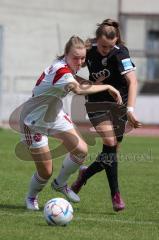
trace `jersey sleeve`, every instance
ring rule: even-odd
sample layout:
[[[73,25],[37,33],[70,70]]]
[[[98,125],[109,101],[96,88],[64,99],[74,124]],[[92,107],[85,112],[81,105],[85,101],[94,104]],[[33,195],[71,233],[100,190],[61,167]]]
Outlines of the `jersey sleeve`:
[[[117,53],[116,56],[117,62],[118,64],[118,68],[121,74],[122,75],[128,72],[136,69],[136,68],[129,55],[129,52],[127,48],[125,47],[121,47]]]
[[[75,80],[72,73],[71,72],[67,67],[63,67],[57,70],[52,83],[55,86],[61,85],[65,86],[69,83],[72,82],[76,81]]]

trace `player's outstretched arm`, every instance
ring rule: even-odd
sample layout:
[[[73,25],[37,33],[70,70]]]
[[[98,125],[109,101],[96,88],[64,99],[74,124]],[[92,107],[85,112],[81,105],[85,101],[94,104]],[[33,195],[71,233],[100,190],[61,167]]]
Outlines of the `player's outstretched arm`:
[[[103,91],[109,91],[109,95],[110,93],[112,96],[118,104],[122,104],[122,99],[120,93],[120,92],[110,85],[93,85],[89,83],[85,82],[85,83],[80,84],[77,82],[72,82],[74,83],[69,83],[67,86],[68,90],[73,92],[78,95],[84,95],[91,94]]]

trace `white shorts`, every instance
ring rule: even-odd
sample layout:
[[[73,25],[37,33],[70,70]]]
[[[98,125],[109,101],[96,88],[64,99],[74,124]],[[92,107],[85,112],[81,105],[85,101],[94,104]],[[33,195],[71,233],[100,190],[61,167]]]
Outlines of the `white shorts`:
[[[52,136],[55,134],[65,132],[75,128],[73,123],[70,118],[66,113],[64,113],[58,117],[55,122],[52,123],[52,127],[48,129],[44,128],[45,127],[40,127],[23,124],[23,129],[21,135],[21,141],[26,144],[27,144],[29,148],[38,148],[43,147],[48,145],[48,136]]]

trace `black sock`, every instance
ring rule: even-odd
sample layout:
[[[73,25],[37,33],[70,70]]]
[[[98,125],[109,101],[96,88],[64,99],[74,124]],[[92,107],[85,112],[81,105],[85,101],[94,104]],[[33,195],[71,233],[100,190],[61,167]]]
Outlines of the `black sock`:
[[[117,147],[115,146],[113,146],[103,145],[103,151],[102,151],[107,157],[105,167],[105,171],[107,175],[108,180],[111,193],[112,198],[116,192],[119,192],[118,181],[118,170],[117,155],[116,151]]]
[[[117,162],[116,146],[111,146],[103,145],[103,149],[101,155],[100,153],[96,160],[96,161],[91,164],[87,169],[83,177],[84,182],[88,181],[87,180],[98,172],[102,171],[104,168],[107,175],[109,185],[111,193],[112,198],[116,192],[119,192],[118,182],[117,167],[118,167]]]
[[[83,178],[84,176],[84,180],[86,183],[87,180],[98,172],[102,171],[104,168],[104,167],[98,160],[96,161],[95,161],[89,166],[85,172]]]

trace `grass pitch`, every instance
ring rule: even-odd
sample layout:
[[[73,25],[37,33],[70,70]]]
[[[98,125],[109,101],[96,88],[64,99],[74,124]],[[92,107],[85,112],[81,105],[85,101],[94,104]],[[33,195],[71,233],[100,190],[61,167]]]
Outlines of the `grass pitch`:
[[[66,227],[51,227],[47,225],[43,217],[43,207],[46,201],[54,197],[63,196],[51,191],[50,184],[51,180],[44,190],[39,195],[40,206],[41,208],[39,212],[30,212],[25,209],[24,203],[24,199],[27,189],[29,180],[35,169],[33,162],[23,161],[17,158],[15,154],[15,147],[19,140],[18,134],[8,130],[0,130],[0,189],[0,240],[29,240],[33,239],[42,240],[71,240],[142,240],[155,240],[159,239],[159,203],[158,199],[159,185],[158,177],[159,169],[159,138],[145,137],[125,137],[121,147],[119,158],[119,171],[120,189],[124,200],[126,204],[126,208],[123,212],[116,213],[112,210],[112,206],[110,196],[107,180],[104,172],[96,174],[83,188],[80,193],[81,203],[73,205],[74,211],[74,218],[70,225]],[[86,163],[89,165],[101,148],[101,143],[98,137],[94,146],[90,146],[88,158]],[[57,176],[63,158],[54,159],[54,177]],[[53,148],[58,144],[52,140],[51,145]],[[76,176],[72,176],[70,183],[74,180]]]

